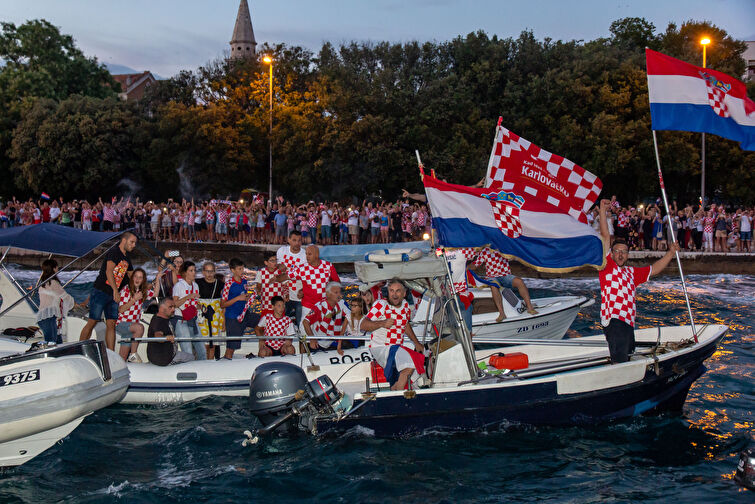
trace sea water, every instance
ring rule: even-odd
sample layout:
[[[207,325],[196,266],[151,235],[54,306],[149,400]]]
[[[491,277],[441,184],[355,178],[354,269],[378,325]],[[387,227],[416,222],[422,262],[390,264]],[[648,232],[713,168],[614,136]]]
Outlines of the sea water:
[[[114,406],[90,415],[68,438],[29,462],[0,474],[0,503],[81,502],[167,503],[172,502],[399,502],[543,502],[594,503],[617,502],[698,503],[755,502],[752,492],[740,488],[733,480],[739,452],[753,443],[755,276],[707,275],[688,278],[693,311],[697,324],[722,323],[731,326],[717,351],[706,363],[708,370],[691,388],[682,416],[645,417],[592,427],[548,428],[506,423],[494,431],[453,434],[436,432],[400,439],[376,439],[368,429],[357,429],[339,438],[272,437],[250,447],[242,447],[243,431],[258,425],[247,411],[245,399],[212,397],[177,406]],[[687,312],[678,278],[666,276],[651,280],[638,291],[638,327],[687,324]],[[598,279],[575,278],[554,280],[526,279],[533,297],[573,294],[596,298],[596,304],[581,311],[569,331],[569,335],[600,333]],[[85,298],[96,273],[86,272],[69,287],[78,301]],[[26,286],[34,282],[39,272],[18,269],[13,271]]]

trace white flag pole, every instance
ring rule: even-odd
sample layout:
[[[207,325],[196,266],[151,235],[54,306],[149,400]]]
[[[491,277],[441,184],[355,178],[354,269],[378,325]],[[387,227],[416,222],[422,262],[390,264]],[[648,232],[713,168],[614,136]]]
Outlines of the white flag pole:
[[[673,229],[671,225],[671,215],[664,184],[658,148],[656,131],[652,129],[654,144],[654,148],[657,164],[660,187],[662,192],[662,196],[667,214],[669,228],[671,231],[672,242],[676,244],[676,233],[673,233]],[[685,297],[688,313],[695,343],[699,342],[687,290],[679,253],[677,250],[675,253],[682,284],[683,292]]]

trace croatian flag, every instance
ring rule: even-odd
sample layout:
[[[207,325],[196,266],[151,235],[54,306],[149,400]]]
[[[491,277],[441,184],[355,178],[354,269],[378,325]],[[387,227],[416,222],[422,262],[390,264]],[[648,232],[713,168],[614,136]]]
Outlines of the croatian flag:
[[[594,175],[566,158],[549,152],[508,130],[500,126],[500,117],[490,158],[485,184],[486,188],[513,191],[525,197],[533,197],[554,207],[553,211],[565,213],[582,222],[587,223],[586,213],[595,203],[602,189],[602,182]]]
[[[526,193],[485,188],[474,188],[446,183],[434,177],[425,175],[423,181],[439,244],[448,247],[480,247],[488,245],[540,271],[565,272],[587,265],[602,267],[604,259],[601,237],[588,225],[579,221],[557,207]]]
[[[647,72],[652,130],[674,130],[711,133],[739,142],[743,150],[755,150],[755,103],[747,97],[745,85],[740,81],[721,72],[692,65],[658,52],[646,49]]]
[[[42,192],[41,194],[41,198],[45,200],[50,200],[50,197],[46,192]]]

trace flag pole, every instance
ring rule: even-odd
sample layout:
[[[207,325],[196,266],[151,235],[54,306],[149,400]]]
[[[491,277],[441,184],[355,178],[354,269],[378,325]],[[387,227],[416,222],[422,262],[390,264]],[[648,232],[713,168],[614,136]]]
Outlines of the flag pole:
[[[653,136],[655,156],[657,163],[658,173],[661,191],[664,204],[667,214],[669,229],[671,231],[672,243],[676,243],[676,233],[674,233],[671,224],[671,215],[664,184],[658,148],[656,130],[652,130]],[[695,343],[698,343],[698,338],[686,285],[686,284],[678,249],[675,253],[677,263],[681,279],[683,291],[685,298],[689,317]]]

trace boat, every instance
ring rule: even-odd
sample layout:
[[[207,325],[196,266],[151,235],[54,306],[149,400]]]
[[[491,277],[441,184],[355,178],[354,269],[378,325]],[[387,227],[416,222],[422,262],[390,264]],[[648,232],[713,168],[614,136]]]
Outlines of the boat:
[[[91,413],[116,403],[125,395],[129,382],[128,370],[122,359],[113,352],[107,350],[104,344],[94,340],[50,346],[26,344],[3,338],[0,342],[0,467],[21,465],[43,452],[72,432]]]
[[[425,373],[411,390],[393,391],[378,380],[346,383],[333,375],[323,374],[313,380],[301,369],[285,363],[269,363],[257,368],[250,382],[250,411],[263,426],[247,433],[247,442],[257,442],[262,435],[283,429],[302,430],[316,435],[360,429],[378,436],[392,437],[438,430],[447,431],[493,429],[503,424],[560,425],[586,425],[629,418],[641,415],[680,411],[691,386],[705,371],[704,361],[713,354],[728,328],[724,325],[707,325],[694,332],[691,326],[660,327],[635,330],[638,349],[627,363],[611,364],[605,338],[601,334],[560,341],[509,339],[515,345],[488,350],[474,349],[470,335],[462,321],[460,308],[450,292],[450,271],[442,258],[425,257],[416,261],[398,264],[356,263],[356,272],[362,282],[376,282],[398,277],[413,289],[421,289],[441,307],[428,324],[439,337],[430,345],[433,350]],[[492,367],[495,357],[505,362],[502,370]]]
[[[509,289],[502,289],[502,303],[506,318],[497,322],[498,312],[493,301],[490,289],[475,289],[470,289],[473,295],[472,335],[474,344],[498,344],[512,338],[541,339],[562,339],[581,309],[592,305],[596,300],[582,296],[558,296],[530,299],[537,314],[529,314],[524,307],[524,303]],[[433,301],[423,298],[416,311],[413,323],[414,327],[422,325],[428,313],[435,313]]]
[[[370,376],[372,357],[366,346],[345,350],[342,356],[334,350],[313,352],[310,360],[306,353],[288,356],[240,358],[229,360],[207,360],[193,361],[166,366],[158,366],[147,362],[141,363],[127,363],[130,374],[130,387],[121,401],[125,404],[176,404],[190,401],[208,396],[249,396],[249,379],[257,367],[265,363],[278,362],[295,365],[303,369],[313,378],[324,371],[347,381],[364,383],[364,379]]]
[[[5,259],[11,249],[23,250],[47,253],[71,258],[69,263],[58,268],[61,272],[82,258],[111,241],[107,249],[92,260],[89,264],[93,264],[111,247],[117,244],[116,238],[120,236],[121,232],[99,232],[79,230],[54,224],[43,223],[30,226],[19,226],[0,230],[0,247],[4,247],[3,254],[0,258],[0,335],[31,342],[39,341],[43,334],[38,330],[36,316],[38,307],[31,296],[37,289],[25,290],[6,267]],[[62,331],[63,341],[78,341],[81,330],[86,323],[86,318],[68,315],[63,321]]]
[[[489,288],[472,288],[473,299],[472,331],[474,344],[497,344],[509,338],[562,339],[581,309],[592,305],[596,300],[582,296],[562,296],[535,298],[531,300],[537,314],[528,313],[521,299],[509,288],[502,289],[502,304],[506,318],[497,322],[498,313]],[[426,240],[406,243],[323,246],[319,257],[332,262],[351,262],[368,261],[386,263],[412,261],[411,257],[425,256],[433,253],[430,242]],[[431,299],[423,298],[414,311],[413,326],[421,326],[429,313],[435,312]]]

